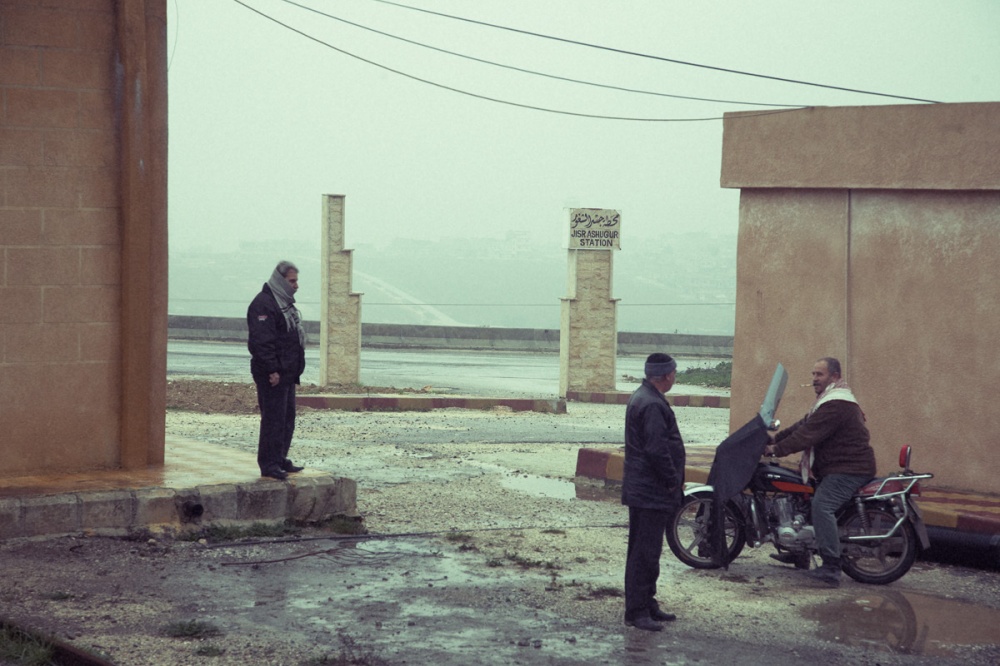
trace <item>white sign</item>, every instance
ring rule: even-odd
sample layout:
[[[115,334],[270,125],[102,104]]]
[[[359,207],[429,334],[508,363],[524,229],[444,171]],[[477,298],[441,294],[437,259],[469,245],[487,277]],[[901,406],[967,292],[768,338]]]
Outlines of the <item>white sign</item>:
[[[620,249],[621,212],[616,210],[582,208],[580,209],[570,209],[570,224],[569,249],[596,250],[607,250]]]

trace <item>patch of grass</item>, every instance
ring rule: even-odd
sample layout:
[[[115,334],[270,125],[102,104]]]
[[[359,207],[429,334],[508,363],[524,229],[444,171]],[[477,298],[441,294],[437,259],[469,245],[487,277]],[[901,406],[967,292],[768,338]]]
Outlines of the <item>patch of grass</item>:
[[[504,559],[519,566],[523,569],[536,568],[542,568],[548,570],[560,570],[562,567],[552,561],[533,560],[525,557],[517,553],[512,553],[505,550]]]
[[[720,362],[713,368],[690,368],[677,374],[677,383],[690,385],[694,385],[718,388],[731,388],[732,362]]]
[[[209,542],[218,543],[233,541],[250,538],[276,538],[300,535],[302,531],[300,527],[290,523],[276,524],[257,522],[248,526],[244,525],[209,525],[199,530],[184,534],[183,539],[191,541],[197,541],[203,539]]]
[[[205,657],[214,657],[221,656],[225,653],[225,649],[214,645],[204,645],[198,647],[195,651],[195,655]]]
[[[76,598],[74,594],[63,591],[57,591],[47,594],[46,598],[53,601],[62,601],[71,600]]]
[[[380,656],[373,650],[369,648],[361,648],[351,636],[340,634],[341,647],[337,654],[325,655],[301,662],[301,666],[389,666],[389,662]]]
[[[458,544],[458,550],[461,552],[472,552],[480,550],[473,542],[474,538],[472,535],[465,533],[450,533],[445,536],[445,540],[454,544]]]
[[[9,663],[19,666],[49,666],[52,662],[54,655],[54,650],[51,644],[44,640],[31,634],[7,625],[0,625],[0,663]]]
[[[624,596],[624,591],[618,587],[608,586],[599,586],[601,587],[591,588],[587,593],[579,595],[577,598],[581,600],[588,600],[612,598],[620,598]]]
[[[363,519],[343,516],[334,516],[325,520],[316,523],[304,524],[300,524],[300,526],[308,526],[338,534],[357,535],[369,534],[364,524]]]
[[[163,632],[165,636],[176,638],[204,638],[221,635],[221,630],[212,623],[199,620],[183,620],[170,623],[164,627]]]

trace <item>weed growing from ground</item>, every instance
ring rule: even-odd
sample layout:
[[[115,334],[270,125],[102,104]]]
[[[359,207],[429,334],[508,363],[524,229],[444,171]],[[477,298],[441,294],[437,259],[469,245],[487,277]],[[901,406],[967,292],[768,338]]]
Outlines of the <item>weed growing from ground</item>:
[[[219,635],[222,633],[213,623],[197,620],[183,620],[170,623],[164,627],[163,632],[166,636],[177,638],[205,638]]]
[[[9,663],[19,666],[49,666],[52,662],[54,651],[51,645],[46,641],[27,633],[6,625],[0,625],[0,663]]]
[[[302,662],[301,666],[389,666],[389,662],[384,659],[373,650],[369,648],[361,648],[352,637],[345,634],[339,634],[341,646],[339,652],[334,655],[325,655]]]

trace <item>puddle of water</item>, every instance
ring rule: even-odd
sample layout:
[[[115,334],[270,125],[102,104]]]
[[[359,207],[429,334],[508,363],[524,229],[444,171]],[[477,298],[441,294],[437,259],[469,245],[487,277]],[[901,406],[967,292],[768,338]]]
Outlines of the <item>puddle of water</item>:
[[[577,495],[577,487],[573,482],[560,479],[555,479],[532,475],[518,475],[514,476],[506,476],[501,479],[501,485],[506,488],[540,497],[563,499],[575,499]]]
[[[574,481],[544,477],[533,475],[518,474],[513,476],[504,476],[500,482],[503,487],[539,497],[562,499],[578,499],[590,501],[601,501],[620,502],[621,494],[620,486],[611,486],[597,485],[590,481],[579,483]]]
[[[860,596],[837,600],[804,609],[802,616],[819,622],[818,636],[829,641],[885,652],[933,656],[955,656],[958,647],[993,646],[1000,644],[997,628],[1000,624],[1000,611],[959,601],[944,599],[923,594],[886,589],[870,590]]]

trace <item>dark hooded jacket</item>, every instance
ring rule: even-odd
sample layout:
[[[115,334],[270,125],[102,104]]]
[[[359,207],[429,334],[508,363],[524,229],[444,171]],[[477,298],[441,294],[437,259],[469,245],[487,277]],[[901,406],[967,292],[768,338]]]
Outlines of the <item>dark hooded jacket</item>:
[[[685,458],[684,446],[674,414],[664,395],[647,379],[632,395],[627,405],[625,423],[625,456],[622,487],[622,504],[636,508],[663,510],[673,510],[679,507],[683,493]]]
[[[281,383],[293,382],[297,384],[305,367],[305,353],[299,338],[298,332],[294,328],[290,330],[269,286],[265,284],[262,290],[250,304],[247,314],[248,336],[248,348],[251,355],[251,373],[255,379],[265,379],[271,372],[278,372],[281,376]]]

